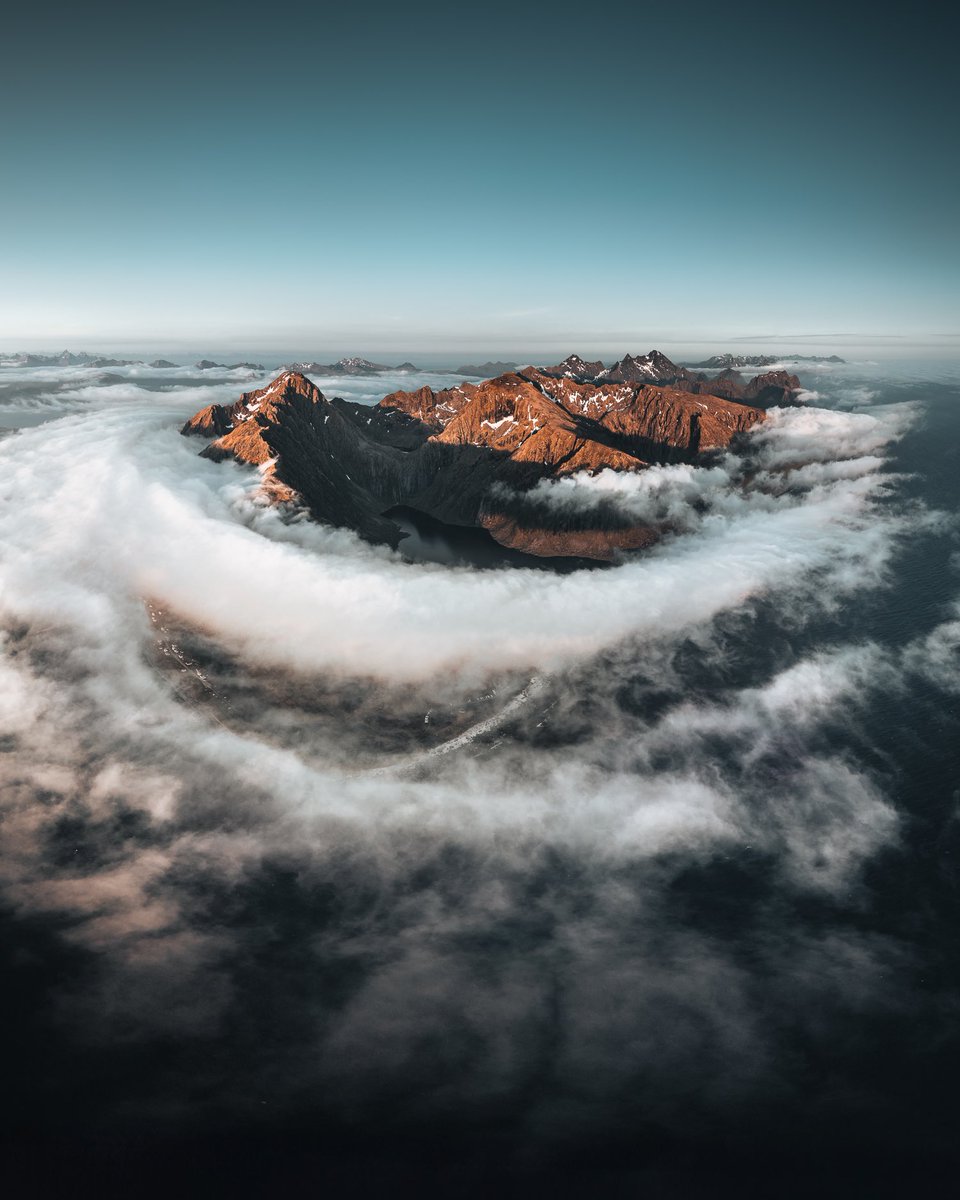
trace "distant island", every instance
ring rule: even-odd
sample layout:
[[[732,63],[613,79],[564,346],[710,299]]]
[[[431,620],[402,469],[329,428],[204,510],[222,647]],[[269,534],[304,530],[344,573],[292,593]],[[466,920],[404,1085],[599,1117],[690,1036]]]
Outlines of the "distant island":
[[[214,369],[220,369],[231,370],[244,369],[263,372],[266,369],[263,364],[248,362],[239,362],[231,364],[226,364],[204,359],[203,359],[194,364],[195,368],[202,371]]]
[[[513,362],[490,361],[477,365],[461,365],[452,372],[453,374],[483,378],[488,378],[508,372],[516,369],[519,364]]]
[[[17,353],[3,359],[4,365],[23,367],[52,366],[80,366],[98,368],[137,365],[144,365],[138,360],[128,360],[109,357],[82,352],[75,353],[65,350],[57,354]]]
[[[102,369],[129,366],[139,366],[154,369],[176,369],[181,365],[161,357],[149,363],[141,359],[134,360],[111,357],[84,352],[72,352],[65,350],[56,354],[18,353],[8,356],[0,356],[0,366],[17,367],[77,366]],[[226,364],[206,359],[202,359],[194,364],[194,368],[201,371],[216,369],[227,370],[245,369],[263,372],[266,368],[263,364],[248,362]]]
[[[305,374],[360,376],[371,376],[387,373],[414,373],[420,369],[409,361],[393,366],[375,363],[360,357],[347,357],[329,365],[313,361],[290,364],[284,369]]]
[[[326,396],[301,371],[284,370],[266,387],[245,393],[232,405],[210,404],[187,421],[180,432],[212,439],[201,455],[215,461],[230,459],[261,466],[265,493],[275,502],[303,504],[317,521],[353,530],[368,541],[397,547],[405,534],[389,515],[397,506],[412,509],[448,525],[484,530],[501,546],[543,557],[578,557],[603,561],[653,543],[662,532],[651,524],[624,517],[606,505],[572,515],[549,508],[534,491],[540,481],[584,470],[638,471],[657,463],[698,463],[765,418],[766,407],[797,403],[798,377],[779,370],[747,380],[731,369],[713,378],[680,367],[656,350],[641,356],[627,355],[589,380],[579,372],[599,366],[573,355],[555,366],[508,372],[478,384],[466,382],[451,388],[393,392],[373,407]]]
[[[826,356],[814,355],[784,354],[773,356],[768,355],[748,356],[725,353],[691,365],[697,368],[714,369],[750,367],[762,367],[785,361],[803,361],[842,364],[846,361],[835,355]]]

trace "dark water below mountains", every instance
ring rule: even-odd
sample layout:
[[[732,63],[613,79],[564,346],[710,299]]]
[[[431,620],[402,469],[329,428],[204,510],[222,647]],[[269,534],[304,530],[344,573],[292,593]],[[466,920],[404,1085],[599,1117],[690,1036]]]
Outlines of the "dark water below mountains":
[[[7,906],[1,926],[6,1151],[0,1169],[9,1194],[364,1196],[409,1192],[446,1196],[927,1196],[952,1194],[960,1162],[960,695],[903,655],[949,619],[960,589],[960,547],[955,520],[912,525],[898,546],[887,586],[851,596],[800,625],[771,601],[714,621],[710,653],[692,640],[677,648],[668,670],[623,651],[627,668],[611,702],[626,720],[648,720],[686,704],[735,708],[736,699],[813,653],[870,644],[895,667],[896,681],[868,680],[841,714],[810,730],[786,722],[768,747],[746,747],[723,728],[704,731],[702,771],[781,811],[794,803],[790,781],[816,756],[868,779],[896,811],[899,831],[884,839],[848,891],[787,886],[763,840],[707,854],[666,848],[658,859],[599,866],[550,843],[520,860],[505,843],[502,858],[423,830],[423,846],[354,846],[327,870],[307,870],[294,849],[264,850],[257,867],[214,879],[199,872],[180,881],[198,928],[221,939],[215,974],[228,998],[184,1035],[137,1026],[125,997],[108,1043],[85,1036],[84,1005],[103,993],[104,957],[70,940],[70,917]],[[881,398],[918,403],[923,413],[892,453],[899,481],[883,504],[960,514],[960,386],[941,382],[887,387]],[[542,726],[518,724],[505,732],[507,746],[588,743],[606,720],[596,684],[572,670]],[[410,512],[394,515],[411,533],[402,550],[425,561],[489,567],[504,563],[504,552],[482,535],[442,528]],[[639,769],[669,778],[682,766],[667,743]],[[49,851],[73,856],[93,834],[78,820]],[[177,1004],[201,1008],[211,998],[186,982],[171,991]],[[111,837],[148,838],[131,814]],[[821,803],[833,804],[836,773],[824,781]]]
[[[596,568],[602,565],[585,559],[557,557],[546,559],[502,546],[483,529],[453,526],[407,506],[397,506],[384,513],[406,534],[398,548],[401,555],[413,562],[424,562],[481,569],[497,569],[509,567],[555,571],[562,574],[585,568]]]

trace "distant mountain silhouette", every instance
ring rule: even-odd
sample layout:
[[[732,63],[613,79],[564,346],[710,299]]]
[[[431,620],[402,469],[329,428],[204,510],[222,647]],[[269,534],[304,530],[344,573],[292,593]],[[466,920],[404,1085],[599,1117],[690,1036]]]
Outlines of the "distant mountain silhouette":
[[[484,378],[490,378],[515,369],[519,364],[512,362],[490,361],[477,365],[465,364],[455,369],[454,374]]]
[[[701,363],[693,364],[694,368],[717,369],[751,367],[762,367],[785,361],[801,361],[822,362],[841,364],[846,361],[835,355],[826,356],[790,354],[749,356],[726,354],[715,355]]]
[[[215,369],[224,369],[229,370],[244,369],[258,371],[264,371],[265,367],[261,364],[249,362],[241,362],[230,364],[221,363],[206,359],[202,359],[195,364],[195,368],[201,371]]]
[[[415,372],[420,369],[408,361],[396,366],[390,366],[373,362],[359,357],[343,358],[332,364],[325,364],[314,361],[307,361],[291,364],[285,369],[306,374],[360,376],[372,376],[390,372],[399,372],[406,373]]]

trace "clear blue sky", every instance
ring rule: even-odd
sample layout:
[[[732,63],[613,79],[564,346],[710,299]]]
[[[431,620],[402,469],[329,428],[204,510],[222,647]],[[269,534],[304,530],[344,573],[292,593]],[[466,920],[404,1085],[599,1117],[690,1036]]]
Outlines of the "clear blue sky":
[[[4,17],[0,88],[0,350],[38,339],[57,345],[143,342],[294,347],[338,350],[557,347],[642,349],[657,342],[807,334],[944,335],[960,329],[958,116],[952,33],[909,9],[854,18],[837,6],[656,6],[401,5],[179,4],[52,6]]]

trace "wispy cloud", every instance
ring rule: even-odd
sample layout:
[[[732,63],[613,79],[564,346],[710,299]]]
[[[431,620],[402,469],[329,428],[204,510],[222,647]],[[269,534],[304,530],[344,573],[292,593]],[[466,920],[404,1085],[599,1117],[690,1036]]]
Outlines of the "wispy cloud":
[[[708,467],[662,467],[638,476],[577,477],[539,488],[538,499],[561,508],[609,503],[674,526],[657,550],[602,573],[482,572],[411,565],[346,533],[283,517],[258,499],[256,472],[203,460],[175,430],[199,394],[181,381],[161,395],[124,382],[91,397],[70,378],[63,420],[0,442],[3,645],[0,715],[5,852],[0,887],[21,913],[69,915],[68,939],[98,959],[94,982],[62,1001],[62,1018],[103,1048],[115,1039],[210,1038],[243,1024],[251,985],[270,997],[276,1032],[269,1044],[252,1039],[209,1093],[216,1105],[238,1106],[266,1072],[283,1098],[314,1088],[359,1110],[406,1086],[410,1110],[430,1115],[450,1100],[482,1106],[523,1092],[540,1138],[605,1120],[610,1098],[629,1087],[660,1122],[681,1123],[692,1077],[707,1105],[787,1086],[777,1049],[790,1030],[815,1031],[824,1010],[868,1014],[894,1001],[882,986],[903,950],[843,924],[818,930],[780,917],[800,897],[855,907],[867,863],[901,836],[900,818],[880,779],[836,745],[837,729],[863,736],[871,695],[900,688],[904,667],[945,673],[956,646],[951,622],[898,658],[872,642],[803,646],[804,627],[880,588],[897,540],[923,516],[884,502],[894,483],[886,456],[913,416],[909,406],[778,411],[739,451]],[[735,947],[681,913],[688,879],[756,862],[763,885]],[[776,613],[779,655],[751,659],[750,618],[760,605]],[[235,383],[206,386],[202,398],[227,398]],[[430,748],[453,739],[457,751],[431,756]]]

